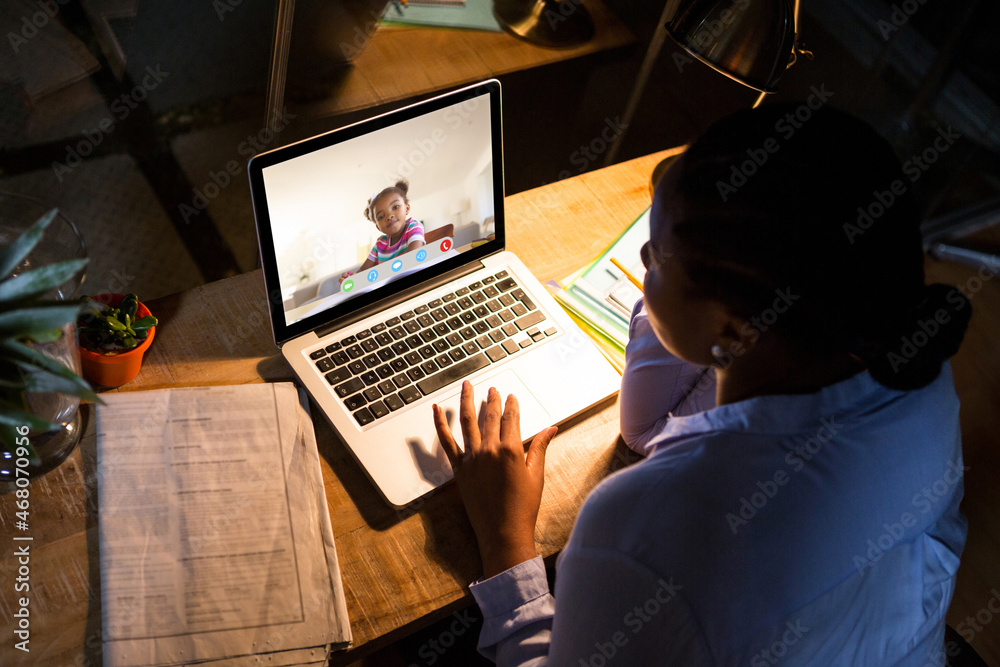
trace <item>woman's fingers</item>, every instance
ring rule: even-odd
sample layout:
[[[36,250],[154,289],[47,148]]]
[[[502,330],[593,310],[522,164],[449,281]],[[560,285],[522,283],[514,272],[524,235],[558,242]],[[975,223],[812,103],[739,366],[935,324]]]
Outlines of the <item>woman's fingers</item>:
[[[467,451],[474,451],[479,447],[480,441],[480,434],[476,416],[473,387],[470,382],[464,381],[462,387],[459,419],[465,445]]]
[[[432,409],[434,423],[438,436],[440,442],[451,464],[453,469],[456,469],[461,459],[462,454],[453,436],[444,411],[437,404],[433,404]]]
[[[487,442],[494,445],[500,441],[500,426],[502,414],[501,400],[498,391],[491,386],[488,391],[484,418],[483,437]]]
[[[527,452],[525,464],[530,476],[539,484],[542,484],[544,480],[544,469],[545,457],[548,446],[557,431],[557,427],[553,426],[541,432],[534,437]]]
[[[520,431],[520,426],[519,403],[514,395],[510,394],[507,398],[501,421],[499,436],[502,441],[516,446],[520,446],[522,442]]]

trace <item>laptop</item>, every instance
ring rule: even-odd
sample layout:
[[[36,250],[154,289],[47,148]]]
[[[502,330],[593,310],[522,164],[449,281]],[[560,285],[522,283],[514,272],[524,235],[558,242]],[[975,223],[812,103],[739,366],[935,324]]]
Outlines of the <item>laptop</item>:
[[[259,155],[249,162],[249,178],[274,340],[297,376],[388,504],[401,509],[454,477],[433,426],[430,404],[441,404],[458,434],[457,417],[462,380],[472,381],[478,401],[484,400],[489,386],[518,397],[524,442],[546,427],[563,422],[617,392],[621,378],[513,252],[505,251],[505,235],[500,83],[492,79]],[[406,233],[399,234],[400,254],[371,263],[381,232],[365,213],[391,200],[406,199]],[[409,186],[403,197],[372,197],[405,178]],[[422,228],[423,244],[409,230],[412,223]]]

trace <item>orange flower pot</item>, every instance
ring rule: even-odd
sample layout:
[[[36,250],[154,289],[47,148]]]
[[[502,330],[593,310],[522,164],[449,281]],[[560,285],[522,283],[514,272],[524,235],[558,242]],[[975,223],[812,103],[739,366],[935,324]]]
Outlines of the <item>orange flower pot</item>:
[[[143,341],[133,349],[107,354],[97,351],[93,351],[81,345],[80,352],[83,374],[91,382],[98,385],[111,388],[123,385],[135,378],[140,370],[144,353],[154,339],[156,327],[154,326]],[[121,294],[102,294],[91,298],[104,306],[117,306],[125,296]],[[150,310],[139,301],[136,313],[138,318],[151,315]]]

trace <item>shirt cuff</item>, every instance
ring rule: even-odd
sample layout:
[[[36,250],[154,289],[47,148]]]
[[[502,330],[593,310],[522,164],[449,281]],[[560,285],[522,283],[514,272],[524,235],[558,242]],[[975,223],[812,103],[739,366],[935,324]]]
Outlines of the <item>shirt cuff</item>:
[[[480,607],[485,619],[509,614],[520,607],[549,593],[549,589],[544,566],[541,555],[521,563],[485,580],[480,579],[470,584],[470,590]]]

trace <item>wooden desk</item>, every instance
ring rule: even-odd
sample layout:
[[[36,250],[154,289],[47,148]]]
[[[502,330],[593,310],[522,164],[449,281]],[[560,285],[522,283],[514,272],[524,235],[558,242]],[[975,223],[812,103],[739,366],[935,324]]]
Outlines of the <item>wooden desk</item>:
[[[353,633],[354,649],[334,656],[333,665],[348,663],[470,603],[467,584],[481,574],[476,542],[453,484],[403,512],[386,506],[323,417],[314,421]],[[13,650],[14,580],[17,566],[10,537],[16,510],[13,493],[0,498],[0,523],[3,527],[2,590],[0,597],[3,642],[0,659],[2,665],[101,665],[101,609],[97,518],[96,442],[91,408],[83,410],[88,423],[79,447],[63,465],[31,484],[30,530],[22,534],[32,536],[30,563],[31,654]],[[139,377],[120,391],[196,385],[235,384],[292,379],[290,370],[271,340],[260,270],[159,299],[149,305],[161,321]],[[648,178],[654,166],[669,152],[663,152],[506,198],[509,246],[541,280],[564,277],[594,256],[649,205]],[[563,428],[548,450],[545,488],[535,537],[539,553],[550,557],[564,545],[582,500],[600,479],[634,459],[619,439],[617,401],[611,400]]]

